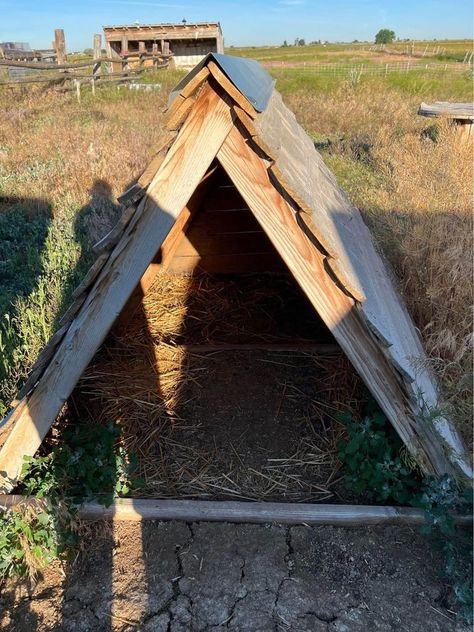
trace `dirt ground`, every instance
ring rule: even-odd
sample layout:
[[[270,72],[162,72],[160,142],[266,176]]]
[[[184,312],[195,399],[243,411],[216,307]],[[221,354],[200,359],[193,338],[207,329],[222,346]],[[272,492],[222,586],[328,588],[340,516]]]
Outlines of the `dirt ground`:
[[[89,526],[82,551],[68,570],[56,565],[46,569],[43,580],[30,591],[10,585],[3,588],[0,603],[0,631],[5,632],[139,632],[198,632],[212,630],[264,632],[305,631],[361,632],[372,631],[442,632],[468,630],[455,621],[447,599],[447,589],[437,577],[438,561],[427,541],[411,528],[351,528],[263,525],[243,525],[212,523],[149,522],[144,524],[124,523],[112,527],[106,522]]]

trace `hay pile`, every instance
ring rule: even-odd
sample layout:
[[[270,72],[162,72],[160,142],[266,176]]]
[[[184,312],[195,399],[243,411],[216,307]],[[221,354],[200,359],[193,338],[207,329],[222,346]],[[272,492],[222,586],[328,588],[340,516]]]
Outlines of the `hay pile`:
[[[93,420],[104,423],[114,421],[122,426],[122,441],[128,451],[138,456],[140,477],[146,482],[141,495],[154,497],[258,499],[304,501],[326,500],[331,497],[338,478],[336,443],[343,429],[334,416],[337,411],[351,409],[357,414],[363,388],[342,354],[320,357],[310,353],[255,350],[239,351],[191,352],[188,345],[285,341],[302,340],[302,333],[311,334],[304,340],[321,341],[321,326],[293,283],[284,278],[254,277],[218,280],[209,276],[183,277],[160,275],[145,298],[143,305],[122,334],[108,340],[83,377],[74,398],[85,405]]]

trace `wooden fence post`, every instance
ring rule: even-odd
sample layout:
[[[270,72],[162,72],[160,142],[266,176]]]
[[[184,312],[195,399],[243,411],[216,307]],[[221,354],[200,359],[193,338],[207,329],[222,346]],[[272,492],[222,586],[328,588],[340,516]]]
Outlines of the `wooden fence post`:
[[[144,67],[146,56],[146,46],[144,41],[139,41],[138,45],[139,47],[139,70],[142,70]]]
[[[66,49],[64,31],[63,29],[55,29],[55,34],[54,47],[56,51],[57,59],[57,64],[64,64],[66,60]]]
[[[76,79],[74,79],[74,83],[76,90],[76,94],[78,103],[80,104],[81,102],[81,98],[80,87],[81,85],[80,80]]]
[[[100,77],[101,71],[101,64],[100,59],[102,55],[101,47],[102,43],[101,34],[94,34],[93,41],[93,60],[98,62],[94,64],[92,71],[92,77],[91,82],[92,94],[95,95],[95,80]]]

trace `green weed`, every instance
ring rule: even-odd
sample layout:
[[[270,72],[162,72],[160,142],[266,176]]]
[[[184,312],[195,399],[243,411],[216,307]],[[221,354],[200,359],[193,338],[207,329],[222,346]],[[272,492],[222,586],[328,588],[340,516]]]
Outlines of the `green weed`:
[[[117,426],[85,423],[77,423],[64,431],[61,443],[55,446],[48,456],[25,457],[20,479],[20,488],[25,496],[36,498],[39,502],[37,509],[17,509],[0,512],[0,580],[10,576],[33,576],[53,560],[66,558],[71,555],[78,542],[76,534],[76,518],[78,506],[83,502],[95,500],[107,506],[111,504],[114,498],[128,494],[132,486],[139,487],[140,481],[134,479],[136,459],[128,456],[118,442],[120,432]]]
[[[413,470],[403,457],[402,444],[385,417],[374,404],[370,404],[362,421],[355,420],[349,415],[342,415],[340,419],[346,428],[346,437],[340,440],[338,448],[339,457],[344,466],[346,487],[354,491],[365,494],[369,499],[382,502],[390,500],[424,509],[427,523],[419,530],[422,534],[432,536],[435,547],[440,550],[443,561],[442,575],[450,584],[456,604],[458,617],[468,623],[472,622],[473,587],[472,578],[472,540],[469,533],[455,525],[454,514],[472,514],[472,490],[467,489],[450,476],[422,478],[419,472]]]

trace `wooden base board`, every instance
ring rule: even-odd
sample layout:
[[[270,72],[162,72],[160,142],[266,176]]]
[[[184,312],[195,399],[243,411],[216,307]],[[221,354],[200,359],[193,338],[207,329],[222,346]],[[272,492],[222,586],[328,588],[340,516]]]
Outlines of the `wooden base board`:
[[[403,507],[356,505],[255,502],[136,499],[117,499],[110,506],[106,507],[95,502],[86,503],[80,507],[78,516],[84,520],[142,521],[147,520],[177,520],[189,522],[210,521],[244,523],[270,523],[314,525],[354,526],[386,525],[417,526],[425,523],[425,512],[419,508]],[[11,509],[19,508],[23,505],[41,506],[41,501],[18,495],[0,495],[0,507]],[[456,523],[472,529],[472,516],[455,516]]]

